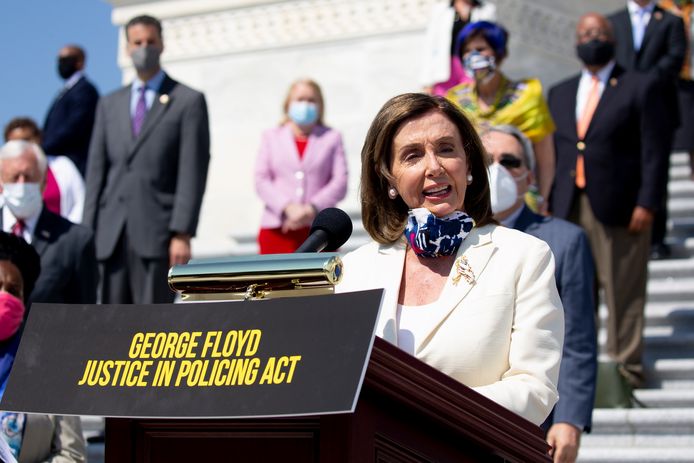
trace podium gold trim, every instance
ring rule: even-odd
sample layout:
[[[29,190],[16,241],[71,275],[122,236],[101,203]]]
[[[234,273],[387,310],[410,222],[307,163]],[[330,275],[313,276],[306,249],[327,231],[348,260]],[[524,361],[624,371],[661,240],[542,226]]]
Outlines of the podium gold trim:
[[[342,279],[343,265],[338,253],[298,253],[296,254],[283,254],[248,256],[239,256],[224,258],[200,259],[193,260],[185,265],[175,265],[169,271],[168,278],[169,286],[175,291],[180,292],[183,300],[189,301],[238,300],[251,300],[281,297],[303,296],[334,293],[334,286]]]

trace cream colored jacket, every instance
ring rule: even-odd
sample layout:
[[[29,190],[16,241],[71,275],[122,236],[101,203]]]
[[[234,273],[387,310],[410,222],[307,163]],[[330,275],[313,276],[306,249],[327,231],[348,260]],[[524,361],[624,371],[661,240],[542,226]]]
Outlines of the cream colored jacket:
[[[468,279],[461,277],[455,285],[453,280],[457,273],[455,264],[438,301],[450,308],[433,330],[415,349],[416,357],[539,426],[547,416],[558,399],[557,384],[564,330],[563,311],[554,280],[554,259],[549,248],[544,242],[521,232],[492,224],[472,230],[459,249],[458,258],[465,257],[472,275]],[[344,256],[344,279],[337,287],[337,293],[377,288],[385,288],[376,334],[397,346],[396,310],[406,248],[402,242],[388,246],[370,243]]]

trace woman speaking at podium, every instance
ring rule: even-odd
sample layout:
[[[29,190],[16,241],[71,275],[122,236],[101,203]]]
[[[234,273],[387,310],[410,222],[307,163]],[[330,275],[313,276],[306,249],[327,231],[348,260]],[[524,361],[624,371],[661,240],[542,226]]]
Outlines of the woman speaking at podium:
[[[364,226],[374,241],[344,256],[344,279],[336,288],[340,292],[385,288],[377,329],[378,335],[485,396],[538,425],[547,417],[558,397],[556,388],[563,338],[563,311],[555,286],[553,257],[546,243],[526,234],[499,226],[493,221],[485,153],[479,138],[470,122],[453,104],[442,98],[419,94],[404,94],[387,101],[371,124],[362,152],[361,203]]]

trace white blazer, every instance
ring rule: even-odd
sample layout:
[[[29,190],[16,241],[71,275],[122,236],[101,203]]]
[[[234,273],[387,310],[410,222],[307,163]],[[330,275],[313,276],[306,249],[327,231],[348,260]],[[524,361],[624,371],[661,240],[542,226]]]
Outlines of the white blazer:
[[[470,282],[461,277],[456,285],[452,282],[456,273],[455,264],[438,301],[449,308],[432,330],[415,348],[415,356],[494,401],[538,425],[543,422],[558,399],[557,385],[564,330],[563,311],[554,280],[554,258],[546,243],[522,232],[495,225],[488,225],[472,230],[459,249],[458,256],[466,258],[473,276]],[[344,280],[336,286],[336,293],[378,288],[385,288],[376,334],[397,346],[397,304],[406,250],[404,241],[389,246],[370,243],[344,256]]]

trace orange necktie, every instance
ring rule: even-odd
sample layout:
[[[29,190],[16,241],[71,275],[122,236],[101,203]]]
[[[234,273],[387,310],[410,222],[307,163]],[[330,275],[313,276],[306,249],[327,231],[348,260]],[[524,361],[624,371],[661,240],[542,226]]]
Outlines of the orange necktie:
[[[591,85],[584,108],[577,122],[577,133],[579,142],[582,142],[585,136],[597,106],[600,99],[599,84],[599,79],[594,74],[591,78]],[[586,182],[585,178],[584,159],[582,153],[579,153],[577,158],[575,183],[578,188],[585,188]]]

